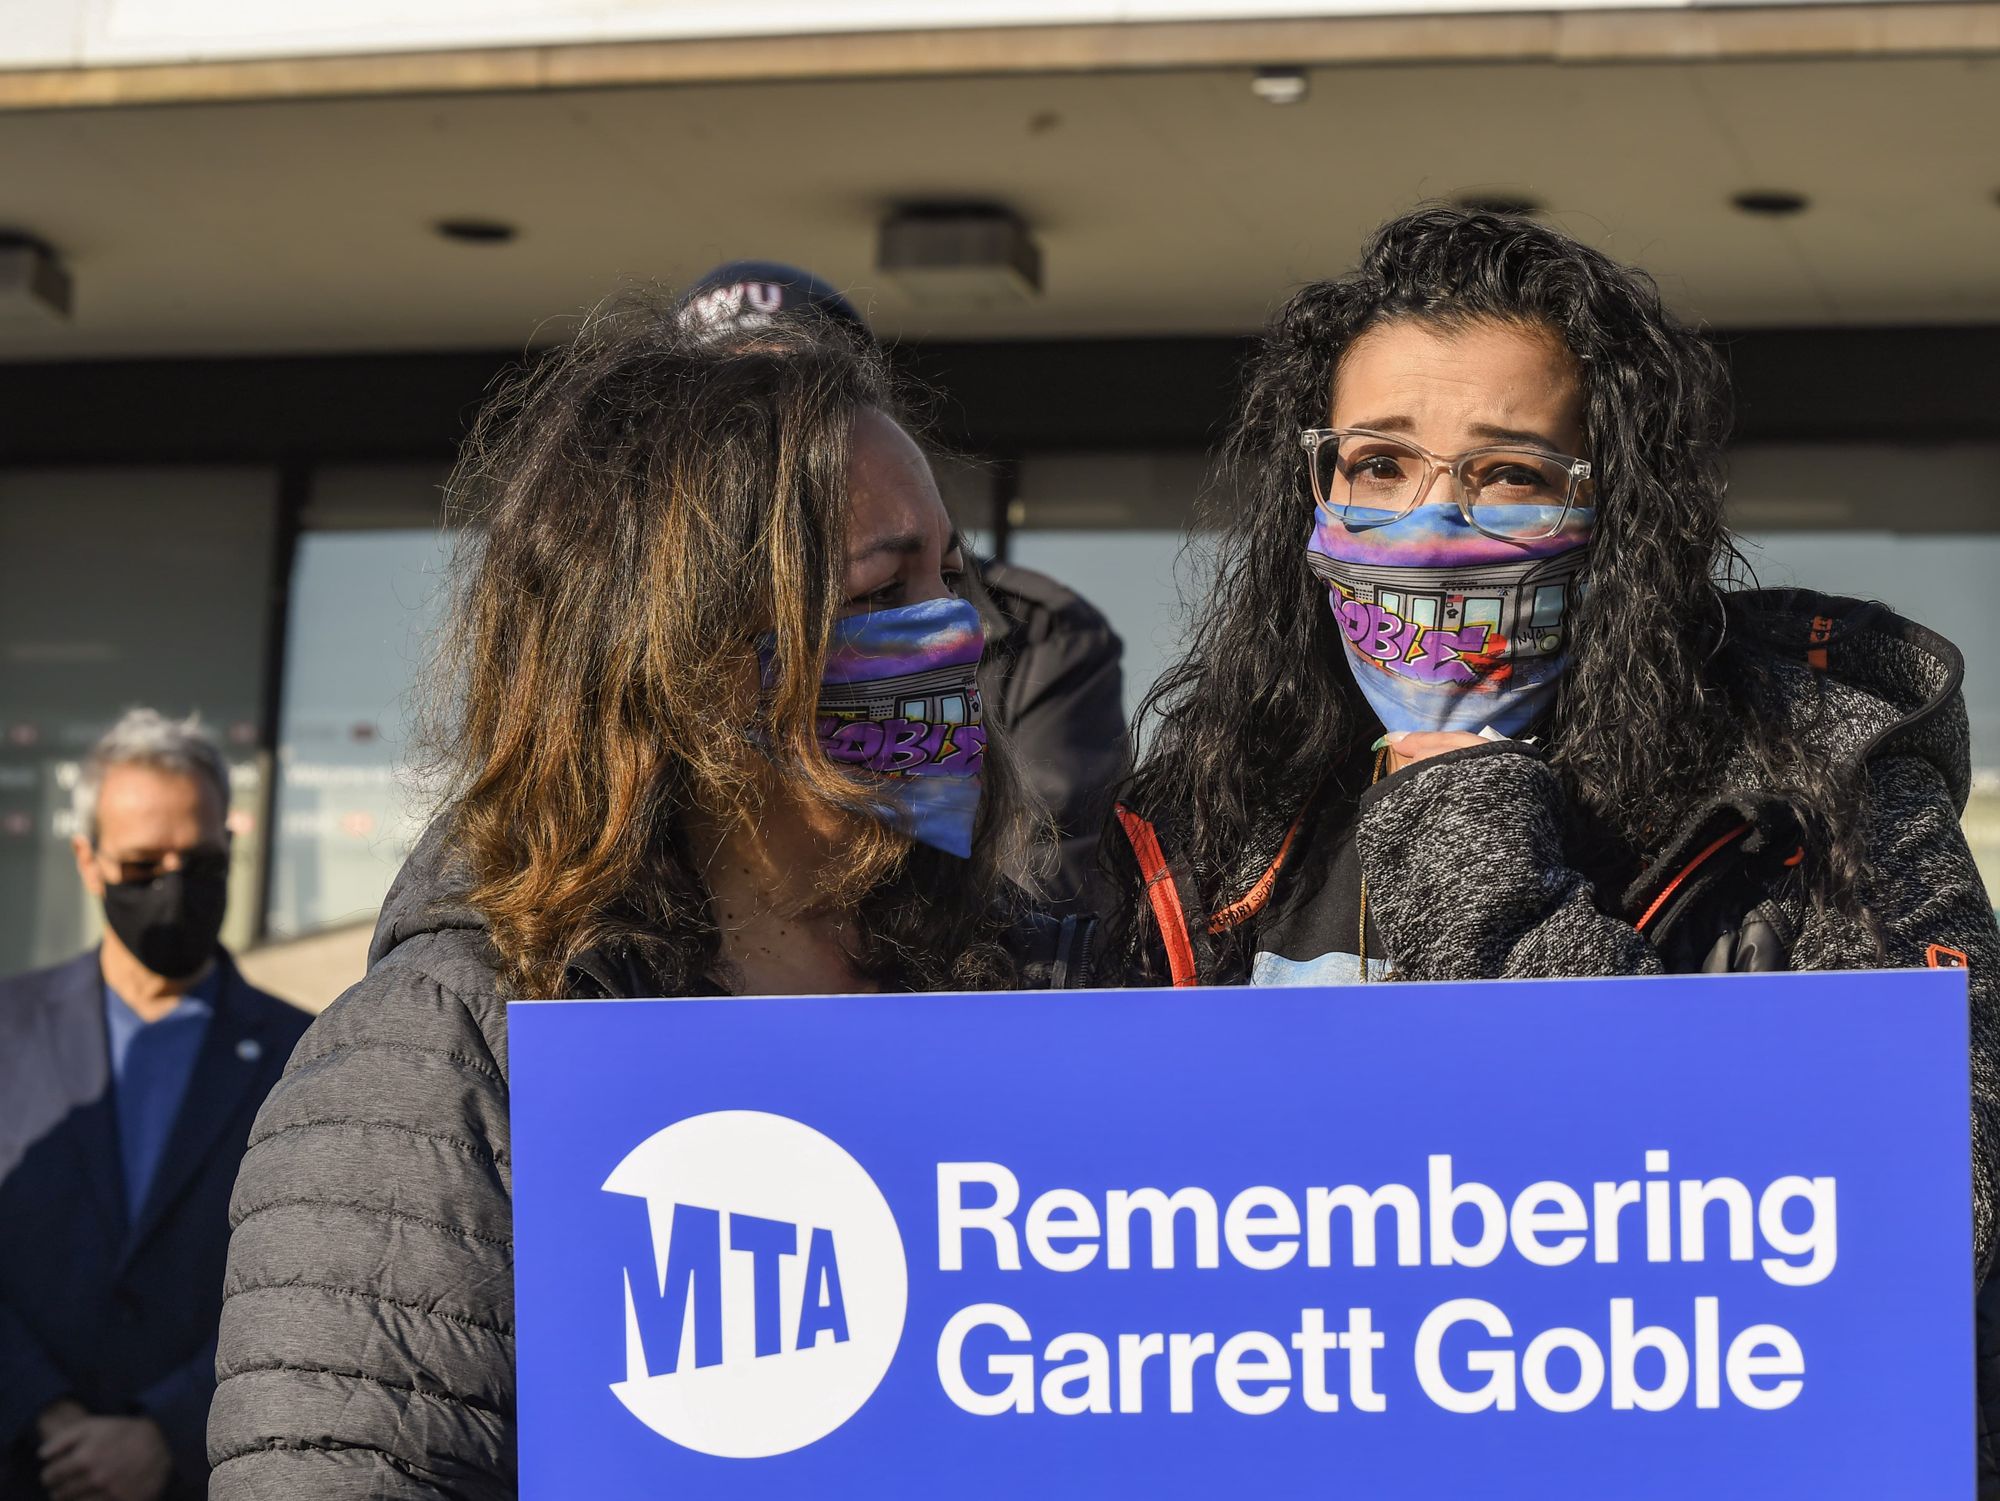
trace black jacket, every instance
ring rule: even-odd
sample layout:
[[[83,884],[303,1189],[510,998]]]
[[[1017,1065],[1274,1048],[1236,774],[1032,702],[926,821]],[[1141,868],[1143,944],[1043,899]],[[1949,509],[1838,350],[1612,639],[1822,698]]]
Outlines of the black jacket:
[[[980,668],[980,685],[989,721],[1000,728],[1032,800],[1055,822],[1061,861],[1052,877],[1016,871],[1024,886],[1040,886],[1054,904],[1064,911],[1089,910],[1100,836],[1108,817],[1113,787],[1128,768],[1130,747],[1122,699],[1122,643],[1102,614],[1081,597],[1044,575],[1009,564],[982,562],[970,593],[987,627],[987,649]]]
[[[63,965],[0,982],[0,1499],[42,1497],[34,1451],[35,1416],[53,1400],[69,1396],[99,1414],[143,1413],[160,1424],[174,1457],[173,1498],[206,1496],[205,1426],[214,1382],[215,1333],[229,1230],[227,1205],[252,1118],[312,1018],[247,984],[224,955],[217,1001],[180,1109],[137,1223],[128,1223],[108,1053],[100,962],[95,950]]]
[[[233,1223],[209,1441],[213,1501],[401,1501],[407,1498],[495,1501],[515,1495],[514,1328],[507,1030],[495,956],[480,918],[465,904],[438,828],[414,850],[389,895],[371,948],[368,974],[318,1019],[258,1117],[230,1210]],[[1083,983],[1088,971],[1087,937],[1075,922],[1035,922],[1016,945],[1016,957],[1040,984]],[[630,967],[598,954],[570,973],[571,994],[618,997],[656,993]]]

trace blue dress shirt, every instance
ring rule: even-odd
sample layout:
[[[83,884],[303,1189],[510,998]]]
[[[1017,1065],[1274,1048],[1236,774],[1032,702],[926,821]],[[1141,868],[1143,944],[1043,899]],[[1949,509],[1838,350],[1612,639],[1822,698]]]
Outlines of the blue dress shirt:
[[[172,1130],[219,995],[221,976],[219,966],[162,1018],[146,1023],[107,982],[104,987],[106,1024],[129,1224],[136,1222]]]

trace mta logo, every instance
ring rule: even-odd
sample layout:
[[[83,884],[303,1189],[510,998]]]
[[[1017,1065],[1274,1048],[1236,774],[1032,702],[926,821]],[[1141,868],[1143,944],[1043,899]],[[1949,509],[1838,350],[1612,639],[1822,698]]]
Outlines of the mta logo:
[[[627,1287],[651,1375],[675,1373],[685,1347],[691,1344],[694,1367],[716,1366],[724,1361],[722,1302],[724,1248],[750,1257],[752,1298],[750,1320],[755,1358],[812,1348],[823,1340],[847,1341],[849,1333],[832,1230],[694,1205],[672,1204],[668,1256],[659,1268],[650,1243],[640,1267],[627,1266]],[[803,1254],[803,1293],[793,1322],[783,1318],[782,1295],[787,1260]]]
[[[859,1412],[891,1366],[907,1310],[907,1268],[901,1236],[885,1198],[861,1165],[833,1140],[793,1119],[763,1112],[725,1111],[689,1117],[658,1132],[634,1148],[603,1183],[603,1190],[644,1201],[605,1290],[605,1319],[624,1324],[624,1379],[610,1381],[609,1390],[639,1422],[678,1445],[721,1457],[754,1458],[790,1452],[829,1434]]]

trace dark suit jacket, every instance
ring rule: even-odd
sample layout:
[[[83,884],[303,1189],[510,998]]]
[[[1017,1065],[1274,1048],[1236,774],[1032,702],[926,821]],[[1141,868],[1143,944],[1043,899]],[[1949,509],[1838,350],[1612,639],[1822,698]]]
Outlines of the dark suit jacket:
[[[42,1497],[33,1455],[36,1415],[51,1401],[69,1395],[97,1413],[144,1413],[159,1423],[173,1452],[176,1473],[168,1495],[194,1498],[206,1495],[205,1425],[214,1386],[215,1347],[229,1234],[228,1201],[254,1116],[312,1017],[248,985],[224,954],[218,1000],[171,1134],[136,1222],[128,1223],[109,1066],[100,962],[94,951],[65,964],[0,982],[0,1501]]]

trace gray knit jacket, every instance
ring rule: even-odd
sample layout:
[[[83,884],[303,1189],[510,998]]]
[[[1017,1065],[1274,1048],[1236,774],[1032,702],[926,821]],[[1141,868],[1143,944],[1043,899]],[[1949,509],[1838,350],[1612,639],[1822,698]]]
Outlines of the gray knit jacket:
[[[1718,774],[1712,799],[1693,809],[1637,887],[1608,901],[1568,862],[1561,792],[1551,769],[1529,748],[1505,741],[1422,762],[1369,790],[1356,836],[1374,918],[1401,980],[1639,975],[1707,969],[1823,970],[1961,965],[1969,969],[1975,1265],[1982,1283],[1991,1269],[1996,1245],[1996,1173],[2000,1173],[2000,937],[1993,906],[1959,825],[1970,791],[1970,753],[1960,654],[1948,641],[1890,612],[1850,600],[1801,596],[1799,661],[1774,668],[1762,716],[1786,720],[1830,761],[1861,766],[1866,778],[1867,873],[1859,897],[1878,924],[1881,948],[1865,924],[1812,904],[1788,856],[1797,846],[1785,795],[1741,753]],[[1831,643],[1815,652],[1806,627],[1814,619],[1830,624]],[[1425,898],[1443,889],[1477,898],[1441,906]],[[1726,837],[1730,841],[1704,861],[1697,857]]]
[[[1355,837],[1377,924],[1402,980],[1635,975],[1694,970],[1900,968],[1945,965],[1968,968],[1980,1497],[2000,1497],[2000,1279],[1994,1276],[2000,1169],[2000,928],[1960,825],[1971,785],[1961,655],[1948,641],[1885,610],[1848,600],[1797,596],[1802,647],[1797,665],[1777,668],[1761,714],[1786,718],[1830,763],[1859,767],[1865,777],[1867,873],[1860,896],[1879,931],[1810,902],[1785,852],[1794,848],[1784,795],[1741,754],[1720,772],[1712,801],[1694,810],[1640,885],[1609,902],[1569,863],[1564,849],[1561,791],[1549,767],[1525,747],[1502,743],[1423,762],[1370,789]],[[1475,901],[1439,906],[1423,898],[1439,889],[1478,894]]]
[[[2000,927],[1960,825],[1970,790],[1970,744],[1960,652],[1945,639],[1874,604],[1796,590],[1734,596],[1739,615],[1775,627],[1775,639],[1759,645],[1761,696],[1745,718],[1787,725],[1824,764],[1860,773],[1866,872],[1858,895],[1874,926],[1809,901],[1790,790],[1745,749],[1728,758],[1628,890],[1600,891],[1572,860],[1565,793],[1533,745],[1504,740],[1426,759],[1374,784],[1360,797],[1353,831],[1370,917],[1398,981],[1615,976],[1710,971],[1966,967],[1970,983],[1970,1103],[1979,1376],[1981,1498],[2000,1495],[2000,1276],[1994,1276],[2000,1191]],[[1266,848],[1244,852],[1233,899],[1217,915],[1183,906],[1201,884],[1174,848],[1173,831],[1122,809],[1136,869],[1134,942],[1120,958],[1128,984],[1243,983],[1256,915],[1283,888],[1291,839],[1273,827]]]
[[[1860,775],[1865,873],[1857,893],[1866,921],[1810,901],[1794,793],[1745,746],[1723,761],[1626,890],[1600,890],[1572,858],[1573,821],[1559,779],[1532,744],[1502,739],[1420,761],[1367,787],[1350,813],[1369,917],[1397,981],[1628,976],[1716,971],[1947,967],[1969,969],[1975,1265],[1982,1284],[1993,1270],[2000,1166],[2000,927],[1959,823],[1970,793],[1970,742],[1960,652],[1945,639],[1877,605],[1797,590],[1734,595],[1735,618],[1759,621],[1758,672],[1739,676],[1763,700],[1747,705],[1746,720],[1785,724],[1818,763]],[[1133,861],[1135,913],[1118,961],[1127,984],[1243,984],[1257,927],[1288,901],[1315,901],[1293,839],[1276,823],[1260,849],[1245,851],[1215,914],[1187,906],[1202,886],[1177,849],[1173,829],[1121,808]],[[1307,808],[1293,828],[1317,827],[1329,811]]]

